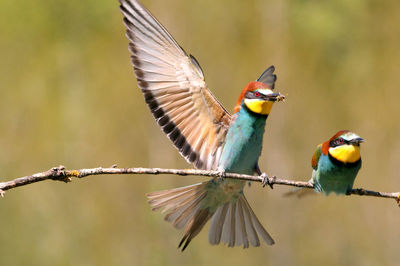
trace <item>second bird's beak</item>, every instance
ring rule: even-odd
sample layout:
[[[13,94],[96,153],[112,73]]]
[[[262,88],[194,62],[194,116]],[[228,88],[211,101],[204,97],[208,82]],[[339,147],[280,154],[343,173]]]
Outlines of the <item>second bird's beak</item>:
[[[354,145],[359,145],[361,143],[365,142],[365,140],[363,138],[359,137],[354,139],[353,139],[349,142]]]

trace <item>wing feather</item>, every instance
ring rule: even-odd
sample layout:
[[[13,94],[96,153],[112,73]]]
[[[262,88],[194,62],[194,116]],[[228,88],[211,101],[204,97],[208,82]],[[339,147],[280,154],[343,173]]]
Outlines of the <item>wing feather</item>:
[[[313,155],[311,163],[313,169],[316,170],[317,170],[318,166],[318,162],[322,152],[322,144],[319,144]]]
[[[208,89],[199,63],[192,55],[188,55],[161,24],[139,3],[135,0],[120,0],[120,9],[124,16],[124,23],[127,29],[126,37],[130,40],[129,48],[138,84],[144,94],[145,100],[156,120],[161,127],[187,161],[194,164],[197,169],[215,169],[222,151],[222,147],[231,119],[229,114],[216,99]]]

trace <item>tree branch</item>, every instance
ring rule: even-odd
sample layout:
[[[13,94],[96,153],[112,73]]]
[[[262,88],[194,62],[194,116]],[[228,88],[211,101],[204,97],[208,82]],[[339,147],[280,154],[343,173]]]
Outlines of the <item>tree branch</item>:
[[[4,196],[5,191],[18,187],[46,180],[54,180],[66,182],[72,182],[72,177],[79,178],[83,178],[88,176],[110,174],[150,174],[154,175],[163,174],[170,174],[184,176],[190,175],[214,177],[221,177],[222,172],[216,171],[210,171],[190,169],[174,169],[152,168],[116,168],[116,164],[108,168],[101,168],[103,167],[74,170],[67,170],[63,165],[51,168],[47,171],[19,178],[4,182],[0,182],[0,195]],[[350,191],[349,195],[370,196],[384,198],[394,198],[400,207],[400,192],[379,192],[360,188]],[[313,185],[308,182],[300,181],[296,181],[277,178],[275,176],[270,178],[266,177],[268,186],[283,185],[290,186],[313,189]],[[263,182],[263,177],[241,174],[229,173],[225,173],[223,177],[256,182]]]

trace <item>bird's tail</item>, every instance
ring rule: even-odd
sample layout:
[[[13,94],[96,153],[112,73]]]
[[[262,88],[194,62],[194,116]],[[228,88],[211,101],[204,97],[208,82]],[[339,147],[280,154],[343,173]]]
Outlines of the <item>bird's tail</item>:
[[[288,197],[297,196],[298,198],[302,198],[306,196],[314,195],[316,194],[314,190],[303,188],[297,188],[290,190],[290,191],[283,194],[284,197]]]
[[[242,192],[237,200],[226,203],[212,210],[204,204],[207,194],[206,186],[209,182],[204,182],[188,186],[167,190],[149,193],[147,195],[150,205],[156,210],[163,208],[163,213],[167,213],[165,220],[172,223],[176,228],[180,229],[184,228],[184,235],[178,247],[182,247],[182,252],[186,248],[191,241],[201,230],[210,218],[212,218],[209,234],[209,242],[214,245],[222,242],[227,243],[230,247],[243,245],[244,249],[250,245],[256,246],[260,245],[259,235],[268,245],[274,244],[274,241],[258,220]]]
[[[209,234],[209,240],[212,245],[220,244],[220,240],[225,243],[230,247],[243,245],[244,248],[248,248],[250,243],[253,246],[260,246],[260,241],[259,236],[269,245],[273,245],[275,242],[259,221],[242,192],[236,201],[227,203],[219,207],[212,218]]]
[[[153,210],[157,210],[163,208],[163,213],[167,213],[164,219],[169,222],[173,223],[173,226],[179,229],[185,228],[184,231],[184,235],[178,247],[182,246],[182,251],[187,247],[190,242],[200,231],[213,214],[207,209],[202,208],[202,202],[207,195],[207,192],[205,188],[208,182],[204,182],[188,186],[155,192],[149,193],[147,195],[150,204],[153,208]]]
[[[316,194],[314,190],[306,188],[297,187],[297,188],[290,190],[290,191],[283,194],[284,197],[289,197],[296,196],[299,198],[306,197],[304,196],[314,195]],[[315,173],[315,169],[313,172],[313,176],[308,182],[313,185],[315,186],[317,191],[319,190],[319,188],[318,184],[315,184],[313,180]]]

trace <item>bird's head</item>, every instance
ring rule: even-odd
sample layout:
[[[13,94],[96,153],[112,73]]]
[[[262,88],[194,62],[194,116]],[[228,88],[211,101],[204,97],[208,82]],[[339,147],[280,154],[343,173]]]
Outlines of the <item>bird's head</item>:
[[[251,82],[243,89],[235,107],[234,112],[238,112],[241,108],[243,104],[251,111],[257,114],[264,115],[269,115],[272,108],[274,102],[279,101],[283,101],[285,98],[285,96],[279,93],[274,93],[273,91],[275,82],[277,78],[275,74],[273,74],[274,70],[273,65],[263,72],[263,74],[256,80],[258,81]]]
[[[348,130],[341,130],[334,135],[330,140],[326,141],[323,145],[322,150],[325,155],[328,153],[333,157],[338,160],[344,163],[352,163],[356,162],[361,159],[360,152],[360,143],[366,141],[358,135]]]

